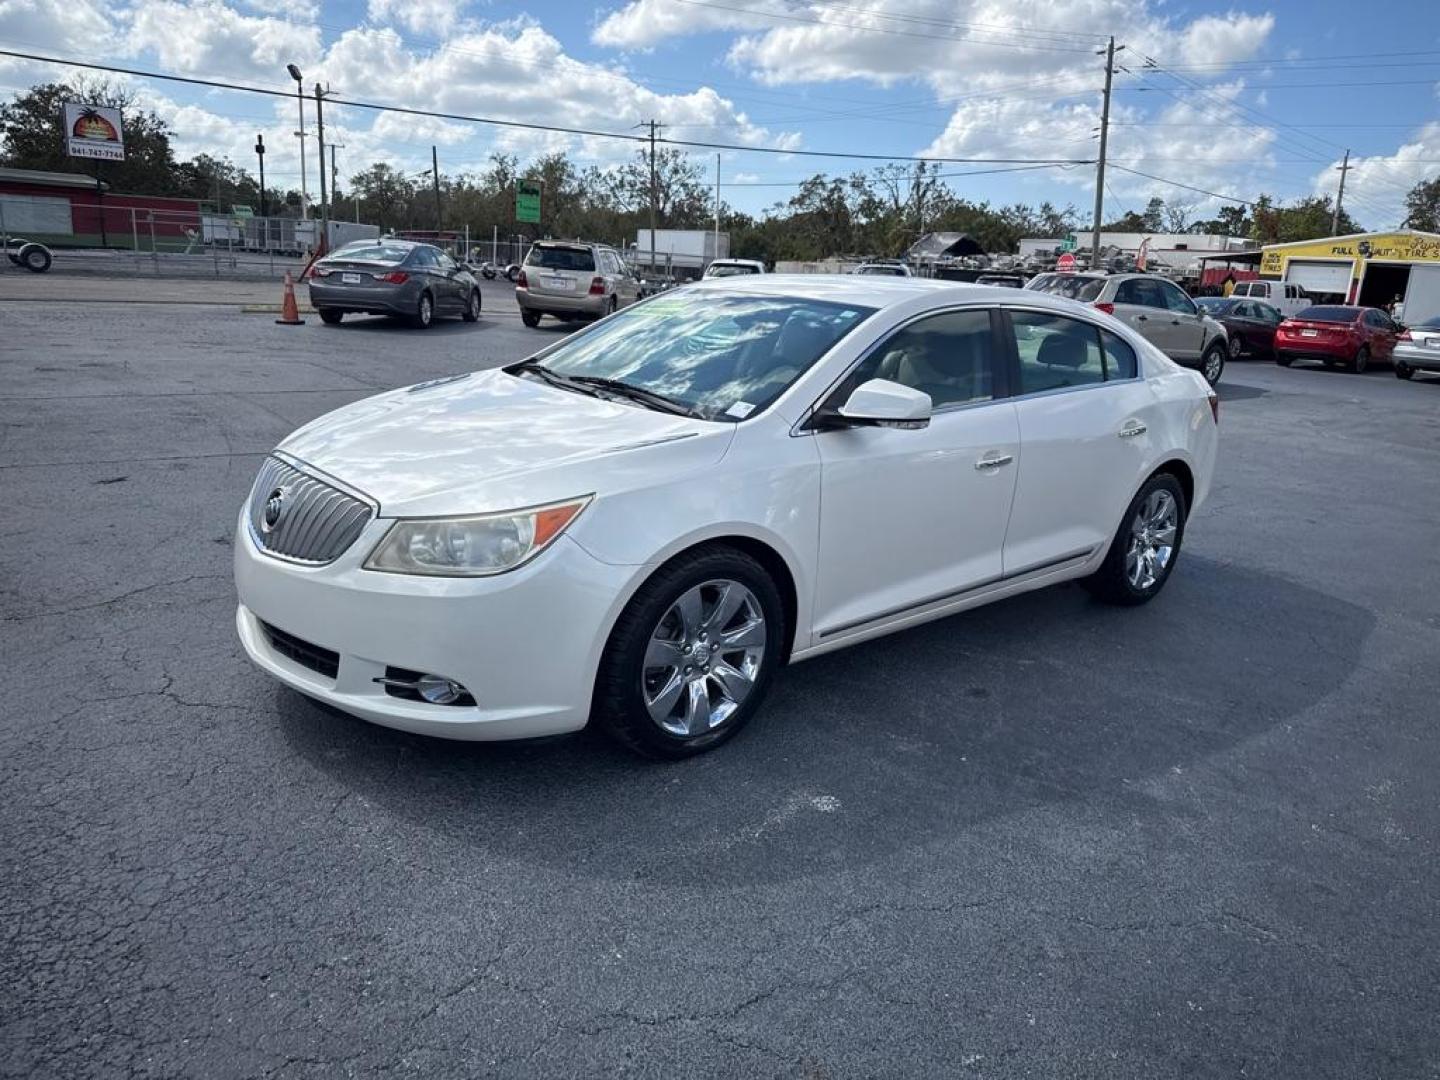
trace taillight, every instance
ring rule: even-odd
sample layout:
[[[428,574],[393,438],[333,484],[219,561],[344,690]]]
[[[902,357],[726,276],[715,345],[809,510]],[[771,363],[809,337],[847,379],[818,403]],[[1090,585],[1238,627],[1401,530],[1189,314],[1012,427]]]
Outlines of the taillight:
[[[589,287],[588,293],[593,296],[600,295],[604,295],[606,288],[605,279],[600,276],[593,277]]]
[[[408,273],[401,271],[392,271],[378,277],[380,281],[396,285],[403,284],[409,279]]]
[[[1219,421],[1220,405],[1220,401],[1217,393],[1212,390],[1208,395],[1208,399],[1214,423],[1218,425]]]
[[[311,267],[307,272],[307,277],[324,277],[329,275],[332,271],[328,268],[324,268],[317,265]]]
[[[1404,329],[1399,335],[1397,339],[1399,341],[1413,341],[1411,333],[1409,329]]]
[[[1109,315],[1114,315],[1115,307],[1114,303],[1104,302],[1096,302],[1093,306],[1097,309]]]
[[[518,275],[516,283],[517,288],[528,288],[528,282],[526,274],[522,269]]]

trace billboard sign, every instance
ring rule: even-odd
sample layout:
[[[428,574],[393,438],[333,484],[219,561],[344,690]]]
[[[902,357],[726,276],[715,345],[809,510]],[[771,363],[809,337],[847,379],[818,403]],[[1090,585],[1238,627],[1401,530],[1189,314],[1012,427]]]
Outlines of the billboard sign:
[[[540,224],[541,219],[541,202],[542,184],[539,180],[516,180],[515,187],[516,196],[515,217],[516,222]]]
[[[68,156],[122,162],[125,158],[121,112],[114,108],[76,103],[63,103],[63,115],[65,148]]]

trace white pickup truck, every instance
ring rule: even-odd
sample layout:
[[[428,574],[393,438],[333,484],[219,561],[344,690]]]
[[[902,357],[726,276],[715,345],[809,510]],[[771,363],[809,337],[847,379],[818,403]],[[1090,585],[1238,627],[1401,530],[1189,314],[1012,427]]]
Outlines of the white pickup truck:
[[[1231,297],[1262,300],[1279,310],[1284,316],[1289,317],[1311,305],[1315,302],[1301,286],[1288,282],[1272,280],[1251,280],[1236,284]]]

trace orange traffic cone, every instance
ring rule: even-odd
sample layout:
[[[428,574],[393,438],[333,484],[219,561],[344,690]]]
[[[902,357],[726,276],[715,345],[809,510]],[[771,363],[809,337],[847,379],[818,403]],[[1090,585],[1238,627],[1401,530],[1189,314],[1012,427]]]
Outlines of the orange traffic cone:
[[[276,320],[276,324],[287,325],[304,325],[305,320],[300,318],[294,291],[294,283],[290,272],[286,271],[284,278],[284,289],[281,318]]]

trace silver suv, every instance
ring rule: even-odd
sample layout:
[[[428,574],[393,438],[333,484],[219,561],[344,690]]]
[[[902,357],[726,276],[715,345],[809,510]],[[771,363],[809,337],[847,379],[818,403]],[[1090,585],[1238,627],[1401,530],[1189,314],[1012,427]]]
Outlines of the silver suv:
[[[581,242],[539,241],[532,246],[516,279],[515,297],[525,326],[535,327],[546,314],[565,320],[597,319],[639,299],[641,283],[612,247]]]
[[[1223,371],[1228,348],[1227,333],[1223,325],[1206,315],[1183,290],[1173,283],[1156,275],[1140,273],[1106,275],[1094,273],[1041,273],[1024,288],[1066,297],[1093,305],[1128,324],[1178,364],[1198,369],[1211,386],[1218,382]]]

